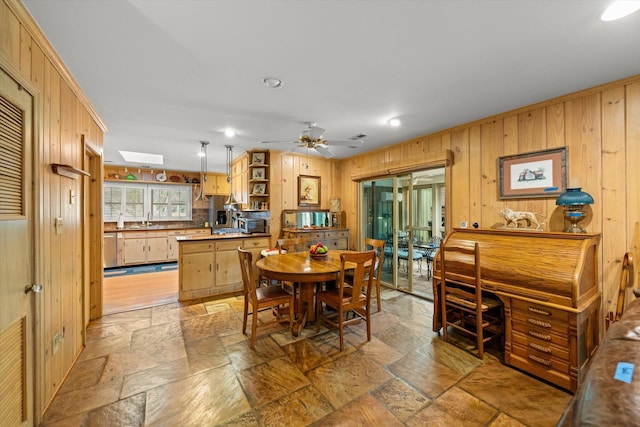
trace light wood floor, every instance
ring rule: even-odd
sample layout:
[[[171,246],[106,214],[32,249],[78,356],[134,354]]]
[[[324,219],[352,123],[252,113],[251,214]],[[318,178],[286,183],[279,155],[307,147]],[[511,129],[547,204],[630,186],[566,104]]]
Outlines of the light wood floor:
[[[108,277],[104,278],[103,287],[103,299],[104,309],[103,314],[105,315],[152,307],[164,304],[173,303],[178,301],[178,270]]]

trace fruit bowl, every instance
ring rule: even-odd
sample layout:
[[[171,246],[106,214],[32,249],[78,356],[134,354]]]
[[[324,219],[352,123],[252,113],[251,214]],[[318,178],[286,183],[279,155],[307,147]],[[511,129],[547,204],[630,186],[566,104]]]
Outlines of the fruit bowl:
[[[314,259],[320,260],[328,258],[328,253],[324,252],[326,253],[318,254],[319,253],[311,254],[310,252],[310,256],[313,260]]]

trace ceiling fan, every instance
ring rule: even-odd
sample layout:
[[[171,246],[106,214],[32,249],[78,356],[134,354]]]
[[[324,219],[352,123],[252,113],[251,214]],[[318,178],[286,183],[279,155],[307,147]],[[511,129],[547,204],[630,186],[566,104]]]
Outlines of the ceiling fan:
[[[297,144],[297,148],[308,150],[314,150],[319,154],[326,158],[330,158],[335,156],[335,155],[328,146],[332,145],[348,146],[352,148],[357,148],[363,145],[363,139],[366,135],[357,135],[357,136],[347,140],[325,140],[323,136],[325,129],[318,127],[315,122],[306,122],[307,129],[302,130],[297,141],[262,141],[262,143],[292,143]]]

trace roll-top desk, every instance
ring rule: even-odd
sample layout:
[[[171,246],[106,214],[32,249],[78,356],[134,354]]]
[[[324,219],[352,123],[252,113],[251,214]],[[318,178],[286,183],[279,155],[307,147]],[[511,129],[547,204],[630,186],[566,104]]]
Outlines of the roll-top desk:
[[[599,341],[601,294],[598,288],[598,254],[599,234],[574,234],[554,232],[536,232],[484,229],[456,229],[444,240],[443,245],[471,245],[475,242],[479,242],[482,283],[482,288],[498,296],[504,304],[505,316],[505,339],[504,362],[573,392],[577,390],[581,372],[597,348]],[[441,330],[439,295],[435,292],[433,330]],[[456,267],[457,273],[473,276],[472,267],[461,259]],[[438,289],[440,274],[436,259],[434,278],[434,291]]]

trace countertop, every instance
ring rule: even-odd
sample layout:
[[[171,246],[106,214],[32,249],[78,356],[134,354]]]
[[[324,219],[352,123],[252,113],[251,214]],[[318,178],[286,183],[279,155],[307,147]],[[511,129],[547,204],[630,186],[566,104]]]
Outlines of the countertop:
[[[176,236],[176,241],[181,242],[211,240],[238,239],[243,239],[265,237],[269,237],[272,235],[268,233],[255,233],[251,234],[239,233],[227,233],[225,234],[204,235],[186,236]]]
[[[122,229],[110,228],[105,228],[104,233],[126,232],[131,231],[144,231],[183,230],[188,230],[203,229],[208,228],[203,226],[190,226],[155,224],[150,225],[152,226],[140,225],[135,225],[131,226],[129,225]]]

